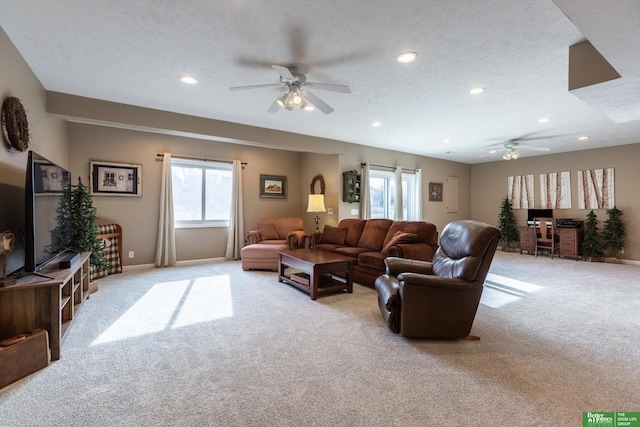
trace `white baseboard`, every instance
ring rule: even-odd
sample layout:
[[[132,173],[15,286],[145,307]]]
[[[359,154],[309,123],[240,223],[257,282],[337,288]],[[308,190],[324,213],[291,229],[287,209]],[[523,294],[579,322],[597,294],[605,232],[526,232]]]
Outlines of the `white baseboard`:
[[[193,260],[189,260],[177,261],[175,265],[194,265],[206,263],[217,262],[223,262],[227,261],[223,256],[218,258],[199,259]],[[126,266],[123,266],[123,271],[132,270],[152,268],[156,266],[152,263],[148,264],[138,264]]]

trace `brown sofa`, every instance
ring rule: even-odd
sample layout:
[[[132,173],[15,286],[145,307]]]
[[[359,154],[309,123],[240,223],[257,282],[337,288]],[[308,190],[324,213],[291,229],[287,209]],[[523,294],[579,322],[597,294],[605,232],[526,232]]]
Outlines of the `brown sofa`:
[[[256,224],[256,229],[248,232],[245,237],[245,247],[242,248],[241,254],[242,266],[243,270],[258,269],[264,269],[277,271],[278,267],[278,256],[276,251],[284,249],[292,249],[304,247],[305,239],[304,224],[301,218],[264,218]]]
[[[377,277],[384,273],[386,268],[384,260],[389,256],[427,261],[431,261],[438,246],[437,241],[438,233],[435,225],[427,222],[419,221],[395,221],[388,219],[344,219],[335,227],[326,225],[319,236],[313,236],[311,240],[311,246],[317,248],[357,258],[357,263],[353,268],[353,281],[372,287]]]

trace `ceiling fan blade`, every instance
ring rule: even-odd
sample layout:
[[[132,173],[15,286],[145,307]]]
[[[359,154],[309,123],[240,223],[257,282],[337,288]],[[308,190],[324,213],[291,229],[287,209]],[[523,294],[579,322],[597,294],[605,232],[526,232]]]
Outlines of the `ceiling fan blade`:
[[[267,110],[268,113],[273,113],[277,112],[280,108],[280,106],[277,101],[278,99],[277,97]]]
[[[306,82],[304,86],[310,86],[316,89],[324,90],[343,93],[351,94],[350,87],[343,85],[331,84],[311,82]]]
[[[483,154],[479,157],[484,157],[496,154],[497,155],[502,152],[505,151],[507,151],[507,148],[502,148],[500,149],[492,149],[488,152],[484,154]]]
[[[550,148],[548,147],[537,147],[522,145],[520,145],[516,148],[521,148],[529,150],[538,151],[550,151]]]
[[[283,66],[279,65],[272,65],[272,68],[277,72],[278,72],[283,79],[291,81],[294,80],[294,77],[289,69]]]
[[[301,90],[304,95],[306,101],[312,104],[325,114],[330,114],[335,110],[311,92],[307,90]]]
[[[250,89],[262,88],[271,87],[278,87],[283,86],[282,84],[278,83],[269,83],[271,84],[266,84],[250,85],[242,86],[230,87],[229,90],[234,91]]]

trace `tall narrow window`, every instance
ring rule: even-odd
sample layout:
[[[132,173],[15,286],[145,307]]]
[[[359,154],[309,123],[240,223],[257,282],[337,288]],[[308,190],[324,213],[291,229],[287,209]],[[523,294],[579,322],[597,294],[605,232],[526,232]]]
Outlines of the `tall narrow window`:
[[[418,192],[416,190],[416,175],[414,171],[402,173],[402,180],[401,184],[402,192],[402,218],[396,218],[396,188],[397,182],[396,174],[392,171],[377,169],[371,166],[369,177],[369,196],[371,213],[370,218],[384,218],[400,220],[420,220],[417,214],[418,210],[416,208],[417,204],[421,203]]]
[[[174,220],[176,228],[197,227],[228,227],[231,212],[232,192],[232,164],[218,162],[176,159],[172,159],[172,180],[173,188]]]

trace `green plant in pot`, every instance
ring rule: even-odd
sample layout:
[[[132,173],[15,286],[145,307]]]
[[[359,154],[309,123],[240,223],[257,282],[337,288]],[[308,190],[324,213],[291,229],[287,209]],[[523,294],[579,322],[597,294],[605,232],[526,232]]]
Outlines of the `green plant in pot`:
[[[110,267],[104,256],[104,248],[97,238],[98,231],[96,227],[97,215],[97,210],[93,205],[92,198],[88,191],[87,187],[83,185],[80,178],[78,178],[78,186],[72,186],[71,197],[72,248],[80,252],[84,252],[91,251],[90,262],[92,269],[106,269]]]
[[[503,250],[507,251],[511,250],[511,244],[519,241],[519,237],[515,215],[514,216],[512,205],[507,196],[502,202],[499,218],[499,224],[498,226],[502,233],[502,240],[504,243]]]
[[[626,228],[622,218],[623,212],[615,207],[606,210],[607,218],[604,223],[602,234],[605,246],[608,250],[608,256],[604,261],[611,262],[619,262],[619,252],[623,249],[626,238]]]
[[[597,261],[601,261],[603,254],[604,243],[601,234],[598,229],[598,225],[599,221],[596,215],[592,209],[587,215],[584,227],[584,237],[581,246],[581,253],[585,260],[596,262]]]

